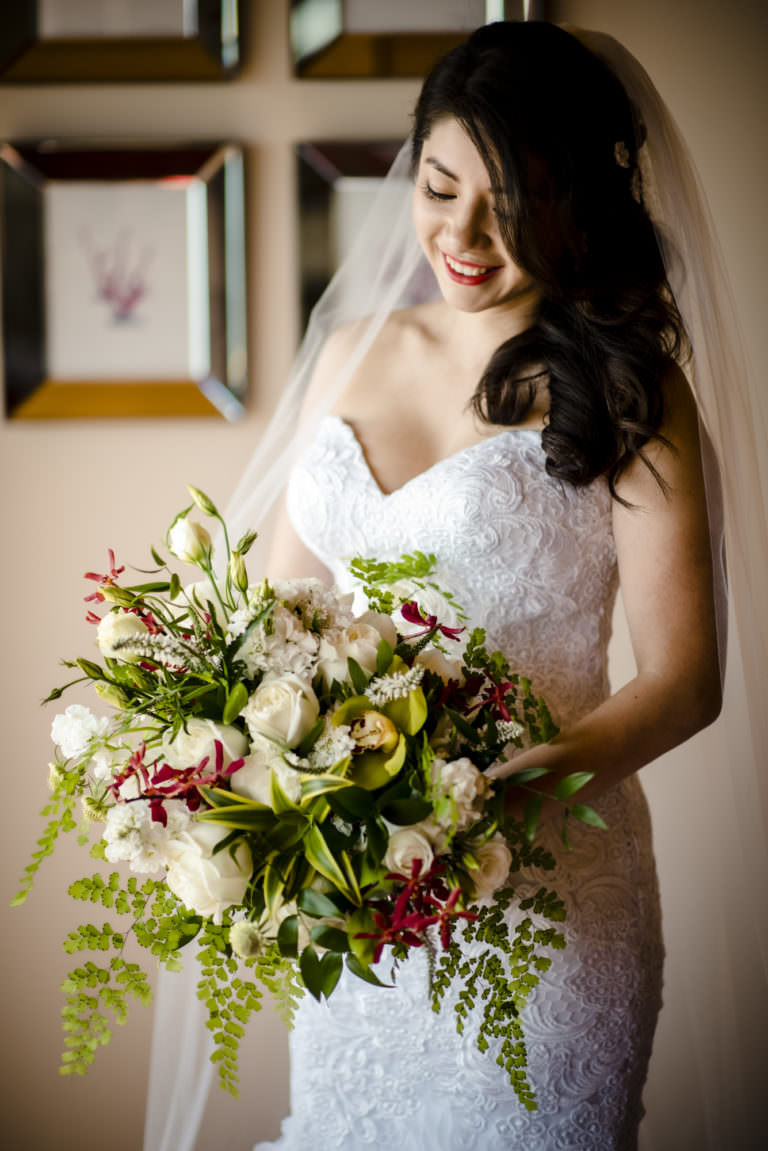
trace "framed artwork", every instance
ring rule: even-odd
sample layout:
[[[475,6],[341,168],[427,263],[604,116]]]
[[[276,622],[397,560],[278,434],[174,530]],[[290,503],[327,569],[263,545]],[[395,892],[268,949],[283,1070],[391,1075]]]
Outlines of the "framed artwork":
[[[324,141],[302,142],[296,146],[299,220],[299,288],[302,329],[306,327],[310,313],[332,276],[349,251],[369,208],[402,144],[402,140]],[[434,297],[436,285],[431,272],[426,268],[422,295],[424,300]]]
[[[239,0],[13,0],[0,5],[0,82],[16,83],[65,82],[185,81],[226,79],[237,72],[240,60]]]
[[[241,148],[230,144],[153,148],[109,149],[35,142],[0,145],[0,232],[2,291],[3,371],[6,415],[13,418],[63,418],[221,414],[234,420],[242,411],[247,379],[243,163]]]
[[[371,0],[292,0],[290,16],[291,42],[295,74],[303,78],[420,77],[428,73],[439,58],[464,40],[471,31],[483,24],[502,19],[544,19],[545,0],[417,0],[389,0],[385,3],[376,3]]]

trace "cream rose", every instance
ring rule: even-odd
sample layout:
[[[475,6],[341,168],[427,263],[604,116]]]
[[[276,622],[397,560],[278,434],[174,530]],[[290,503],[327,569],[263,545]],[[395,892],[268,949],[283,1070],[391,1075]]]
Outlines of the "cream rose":
[[[250,851],[244,843],[238,844],[233,857],[226,848],[214,855],[213,850],[222,837],[222,829],[212,824],[196,821],[169,842],[166,849],[168,864],[166,879],[169,888],[186,907],[219,923],[225,910],[242,903],[251,876],[252,862]]]
[[[282,790],[290,800],[297,803],[301,796],[301,775],[284,762],[279,751],[273,742],[263,737],[256,736],[253,741],[250,753],[245,759],[244,764],[230,778],[231,787],[234,792],[267,806],[271,806],[271,778],[273,771]]]
[[[371,675],[375,672],[378,649],[383,634],[373,624],[356,622],[347,627],[340,629],[328,628],[321,637],[318,653],[317,671],[321,678],[325,689],[329,690],[333,681],[344,682],[349,679],[348,658],[354,659],[367,674]]]
[[[386,870],[410,877],[414,860],[421,862],[421,873],[428,871],[432,865],[434,858],[433,848],[427,835],[417,824],[394,832],[390,836],[387,848],[382,863]]]
[[[317,720],[319,713],[319,703],[310,685],[297,675],[291,674],[278,675],[269,672],[250,697],[242,713],[253,736],[261,735],[292,748],[298,745],[309,732]]]
[[[436,793],[448,796],[453,800],[454,809],[439,821],[446,826],[451,826],[460,831],[465,830],[480,817],[482,806],[482,800],[491,787],[491,783],[466,756],[449,762],[436,758],[432,765],[432,778]]]
[[[447,658],[443,653],[433,648],[427,648],[417,654],[414,660],[415,664],[423,667],[437,675],[446,683],[452,680],[459,682],[463,680],[461,660]]]
[[[489,841],[471,849],[479,868],[469,873],[475,886],[475,898],[479,901],[490,899],[495,891],[502,887],[507,880],[512,862],[512,855],[503,837],[497,833]]]
[[[116,647],[119,642],[140,639],[147,635],[148,629],[139,616],[132,612],[118,610],[110,612],[103,617],[97,628],[97,643],[102,654],[106,657],[122,660],[128,662],[133,662],[140,658]]]
[[[209,767],[215,765],[216,759],[215,743],[220,741],[223,751],[223,768],[248,752],[248,739],[239,729],[231,725],[222,725],[208,719],[191,718],[187,720],[186,728],[181,728],[174,738],[163,743],[162,750],[163,757],[170,766],[176,769],[183,769],[200,763],[205,756],[209,758]]]

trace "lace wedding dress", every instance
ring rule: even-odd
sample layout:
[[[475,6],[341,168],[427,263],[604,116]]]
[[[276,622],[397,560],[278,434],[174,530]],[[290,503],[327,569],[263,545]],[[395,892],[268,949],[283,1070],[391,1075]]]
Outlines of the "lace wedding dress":
[[[328,1004],[304,997],[291,1038],[292,1112],[277,1143],[258,1145],[255,1151],[360,1151],[371,1148],[405,1151],[556,1151],[628,1151],[636,1146],[642,1091],[661,994],[660,916],[647,807],[638,780],[633,777],[607,792],[596,805],[610,828],[607,832],[576,825],[571,832],[573,851],[564,851],[551,825],[543,838],[558,857],[557,870],[537,878],[553,886],[567,903],[566,951],[553,953],[553,963],[523,1013],[530,1075],[539,1110],[527,1113],[519,1104],[492,1052],[479,1053],[471,1024],[458,1036],[450,997],[438,1015],[431,1011],[424,954],[416,951],[398,973],[395,990],[371,987],[346,972]],[[378,487],[351,426],[333,415],[321,423],[316,440],[294,470],[288,493],[289,512],[297,532],[345,587],[345,562],[356,553],[388,560],[415,549],[435,553],[439,562],[438,582],[450,588],[474,624],[486,627],[489,649],[501,648],[514,666],[529,675],[562,728],[596,706],[607,694],[606,651],[617,579],[609,494],[602,480],[577,490],[548,478],[538,431],[507,429],[439,463],[389,495]],[[378,974],[388,980],[389,964],[382,958]]]

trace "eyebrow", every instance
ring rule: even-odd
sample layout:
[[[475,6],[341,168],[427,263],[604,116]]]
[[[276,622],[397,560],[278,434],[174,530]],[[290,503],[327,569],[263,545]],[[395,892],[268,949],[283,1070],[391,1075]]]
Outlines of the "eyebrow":
[[[437,158],[427,156],[429,157],[425,157],[425,163],[431,166],[448,178],[456,182],[460,182],[458,177],[441,163]]]

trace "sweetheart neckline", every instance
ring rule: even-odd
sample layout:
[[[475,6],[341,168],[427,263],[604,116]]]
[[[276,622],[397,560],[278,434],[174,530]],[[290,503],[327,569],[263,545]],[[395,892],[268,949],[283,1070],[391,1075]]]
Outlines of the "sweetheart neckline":
[[[473,444],[468,445],[438,460],[427,468],[415,474],[399,486],[389,491],[384,490],[372,471],[361,442],[358,437],[353,426],[341,416],[330,413],[325,419],[335,421],[344,429],[354,444],[358,458],[372,486],[383,500],[400,494],[413,484],[453,461],[467,454],[509,435],[534,435],[540,438],[542,428],[507,428]]]

